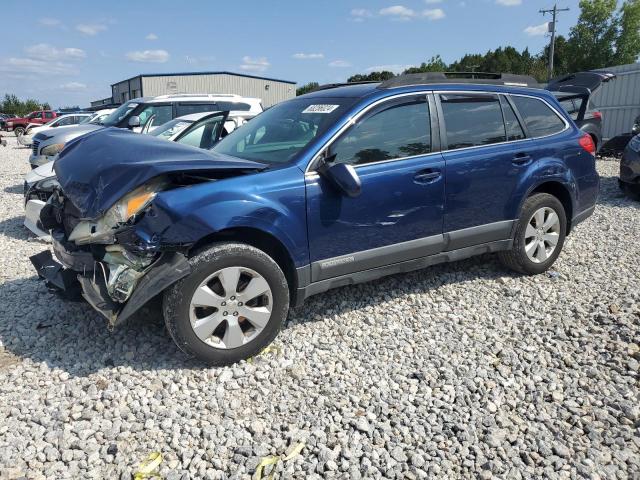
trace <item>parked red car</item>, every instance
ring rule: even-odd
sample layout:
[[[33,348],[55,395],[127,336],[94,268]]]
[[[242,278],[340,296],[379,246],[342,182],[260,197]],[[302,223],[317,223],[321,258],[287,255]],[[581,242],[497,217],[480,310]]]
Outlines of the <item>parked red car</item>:
[[[4,124],[3,130],[9,132],[13,131],[17,137],[24,134],[28,124],[44,124],[57,117],[56,112],[51,110],[41,110],[32,112],[27,116],[7,119]]]

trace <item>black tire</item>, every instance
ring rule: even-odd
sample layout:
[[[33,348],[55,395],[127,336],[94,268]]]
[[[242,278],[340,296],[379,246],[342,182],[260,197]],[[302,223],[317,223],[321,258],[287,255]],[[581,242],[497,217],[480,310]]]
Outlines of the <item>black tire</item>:
[[[289,290],[286,277],[276,262],[264,252],[248,245],[237,243],[217,243],[188,259],[192,269],[191,274],[166,290],[163,296],[163,310],[166,327],[177,346],[184,352],[210,365],[217,366],[229,365],[257,354],[274,340],[286,318],[289,306]],[[263,277],[268,283],[272,297],[271,316],[262,331],[251,341],[236,348],[223,349],[214,347],[200,340],[192,328],[190,318],[190,307],[192,296],[202,282],[219,270],[228,267],[241,267],[251,269]]]
[[[16,137],[18,137],[24,135],[25,131],[24,127],[17,127],[14,129],[14,133]]]
[[[566,235],[567,227],[566,213],[562,204],[555,196],[544,193],[537,193],[526,199],[522,208],[514,238],[513,246],[511,250],[499,252],[498,256],[502,263],[509,268],[517,272],[529,275],[536,275],[544,272],[550,268],[556,260],[562,249]],[[556,247],[552,254],[544,262],[536,263],[529,258],[525,250],[525,231],[534,213],[544,207],[553,209],[558,216],[560,224],[558,240]]]

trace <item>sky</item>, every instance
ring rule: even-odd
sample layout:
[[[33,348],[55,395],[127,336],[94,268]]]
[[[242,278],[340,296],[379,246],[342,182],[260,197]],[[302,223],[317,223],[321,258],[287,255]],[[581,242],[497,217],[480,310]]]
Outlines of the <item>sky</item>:
[[[542,16],[538,10],[553,7],[554,0],[245,0],[222,1],[192,0],[181,2],[173,0],[133,1],[26,0],[22,2],[4,2],[0,11],[3,29],[0,45],[0,94],[13,93],[22,98],[34,98],[56,107],[76,105],[88,106],[90,101],[110,96],[110,85],[138,74],[222,70],[295,81],[300,85],[313,81],[328,83],[344,81],[352,74],[384,69],[400,71],[438,54],[449,63],[468,53],[480,53],[506,45],[539,53],[548,42],[545,23],[551,18]],[[559,15],[558,32],[566,35],[579,16],[578,0],[563,0],[557,6],[571,9]]]

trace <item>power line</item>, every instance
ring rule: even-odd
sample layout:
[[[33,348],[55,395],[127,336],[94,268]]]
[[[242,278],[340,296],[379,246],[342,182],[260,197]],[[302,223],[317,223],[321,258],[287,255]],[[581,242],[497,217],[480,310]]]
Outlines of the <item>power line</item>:
[[[554,55],[556,34],[557,18],[557,13],[562,12],[569,11],[569,8],[565,8],[559,9],[555,3],[553,9],[541,9],[539,12],[544,15],[548,13],[552,13],[552,21],[548,24],[551,35],[550,46],[549,51],[548,74],[548,80],[551,80],[553,77],[554,65]]]

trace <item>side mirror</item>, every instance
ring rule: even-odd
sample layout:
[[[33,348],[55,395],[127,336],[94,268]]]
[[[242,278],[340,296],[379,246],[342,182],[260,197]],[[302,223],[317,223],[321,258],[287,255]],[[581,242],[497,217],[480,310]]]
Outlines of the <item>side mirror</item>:
[[[140,127],[141,123],[140,121],[140,117],[136,115],[134,115],[129,118],[128,123],[129,128],[133,128]]]
[[[343,163],[331,164],[324,160],[318,168],[318,173],[329,181],[332,185],[353,199],[361,194],[361,182],[355,170],[352,165],[344,164]]]

